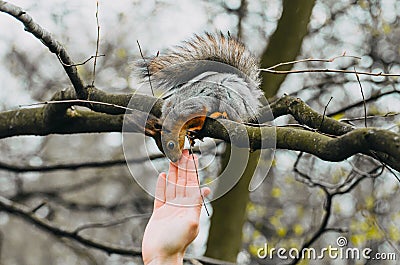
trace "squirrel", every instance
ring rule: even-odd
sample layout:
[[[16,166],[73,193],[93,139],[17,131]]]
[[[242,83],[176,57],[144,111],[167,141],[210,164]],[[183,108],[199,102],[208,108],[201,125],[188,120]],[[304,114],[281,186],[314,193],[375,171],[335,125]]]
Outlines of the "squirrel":
[[[206,33],[202,35],[196,35],[191,39],[183,42],[183,44],[170,50],[164,55],[159,55],[136,62],[137,74],[146,82],[150,82],[151,86],[166,91],[162,97],[165,101],[162,107],[162,113],[160,118],[162,122],[161,141],[161,151],[173,162],[178,161],[181,157],[186,134],[193,135],[203,127],[206,117],[217,118],[224,118],[239,122],[251,122],[256,120],[257,113],[262,105],[260,99],[264,92],[259,88],[260,84],[258,61],[240,41],[228,35]],[[193,145],[195,141],[191,140],[189,144]]]

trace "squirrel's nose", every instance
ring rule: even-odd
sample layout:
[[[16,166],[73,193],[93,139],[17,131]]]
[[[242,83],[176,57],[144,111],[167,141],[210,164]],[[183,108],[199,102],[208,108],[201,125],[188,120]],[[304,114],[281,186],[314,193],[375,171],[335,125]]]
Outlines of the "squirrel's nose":
[[[179,162],[177,161],[181,158],[177,156],[178,155],[172,154],[167,152],[166,154],[169,160],[173,163]]]
[[[170,158],[170,161],[174,163],[175,163],[179,160],[175,158],[174,158]]]

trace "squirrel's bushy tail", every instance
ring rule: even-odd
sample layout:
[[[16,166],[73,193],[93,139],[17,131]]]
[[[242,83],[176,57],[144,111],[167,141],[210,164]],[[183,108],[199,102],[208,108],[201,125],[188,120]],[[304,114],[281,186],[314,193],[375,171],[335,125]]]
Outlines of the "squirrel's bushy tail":
[[[148,75],[152,76],[156,76],[164,70],[169,73],[168,77],[162,74],[158,78],[164,80],[155,80],[155,83],[169,83],[174,77],[173,71],[167,69],[171,67],[176,69],[174,72],[178,72],[176,68],[179,64],[193,65],[193,68],[196,68],[196,62],[201,61],[211,61],[223,63],[235,68],[241,72],[258,88],[260,83],[258,64],[257,60],[245,47],[241,42],[229,35],[205,33],[203,36],[196,35],[191,39],[183,42],[183,44],[175,47],[167,52],[166,54],[152,57],[145,60],[139,60],[136,64],[137,73],[144,81],[148,80]],[[182,78],[181,76],[176,78]]]

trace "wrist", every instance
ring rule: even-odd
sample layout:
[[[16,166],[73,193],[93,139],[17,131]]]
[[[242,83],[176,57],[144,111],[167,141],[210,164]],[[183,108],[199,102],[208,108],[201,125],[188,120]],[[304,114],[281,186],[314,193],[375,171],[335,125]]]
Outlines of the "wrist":
[[[169,255],[161,255],[157,256],[152,259],[148,261],[144,260],[144,264],[147,265],[182,265],[183,263],[183,254],[179,253],[175,253],[177,254]]]

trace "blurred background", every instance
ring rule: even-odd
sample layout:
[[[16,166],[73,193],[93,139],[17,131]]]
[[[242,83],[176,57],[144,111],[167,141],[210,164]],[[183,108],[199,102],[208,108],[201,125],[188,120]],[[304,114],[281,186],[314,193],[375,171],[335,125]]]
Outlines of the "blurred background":
[[[280,62],[309,58],[329,59],[345,54],[362,58],[338,58],[331,63],[311,62],[294,64],[293,69],[326,68],[376,72],[400,73],[400,2],[393,0],[348,1],[211,0],[197,1],[171,0],[99,0],[100,54],[106,54],[97,61],[96,87],[110,93],[132,93],[138,86],[131,74],[133,61],[140,59],[137,39],[145,56],[151,56],[204,31],[229,33],[239,38],[260,60],[264,68]],[[254,192],[248,192],[246,183],[237,186],[233,194],[208,206],[214,214],[209,218],[203,211],[199,236],[188,251],[196,256],[204,255],[241,264],[279,264],[277,260],[259,259],[256,251],[266,243],[272,247],[303,248],[313,237],[312,246],[318,249],[331,245],[336,247],[336,240],[341,234],[347,238],[349,247],[370,248],[375,252],[396,253],[397,261],[334,260],[325,258],[324,264],[400,264],[400,207],[399,172],[387,170],[375,173],[380,164],[370,158],[358,155],[337,163],[323,161],[313,156],[293,151],[277,150],[271,169],[262,185]],[[71,229],[90,223],[103,223],[101,227],[91,227],[80,232],[83,236],[124,248],[140,247],[143,232],[152,208],[152,198],[136,184],[124,160],[121,133],[54,135],[44,137],[20,136],[0,140],[0,195],[32,209],[38,217],[49,221],[55,226]],[[71,85],[56,57],[37,39],[23,30],[22,24],[5,13],[0,13],[0,111],[17,109],[21,105],[49,100],[54,93]],[[49,233],[15,216],[0,211],[0,264],[142,264],[141,258],[107,253]],[[357,126],[364,127],[362,96],[355,74],[303,73],[287,75],[263,75],[263,88],[271,102],[285,93],[300,98],[321,114],[332,97],[325,113],[337,119],[349,119]],[[97,29],[96,22],[96,1],[62,0],[9,1],[20,6],[64,45],[75,62],[83,61],[95,53]],[[367,104],[368,125],[399,132],[400,110],[399,79],[359,75]],[[224,165],[225,146],[219,144],[217,153],[201,174],[202,179],[215,178]],[[146,145],[152,146],[152,138],[145,144],[140,140],[132,145],[139,158],[147,156]],[[92,79],[92,61],[77,68],[86,83]],[[155,158],[158,168],[166,170],[168,163],[164,158]],[[277,124],[295,123],[289,116],[276,119]],[[319,264],[323,261],[304,260],[300,264]],[[147,171],[143,168],[137,172],[145,176]],[[117,224],[103,225],[116,220],[122,220]],[[158,154],[154,148],[149,148],[151,153]],[[111,167],[107,162],[115,162]]]

